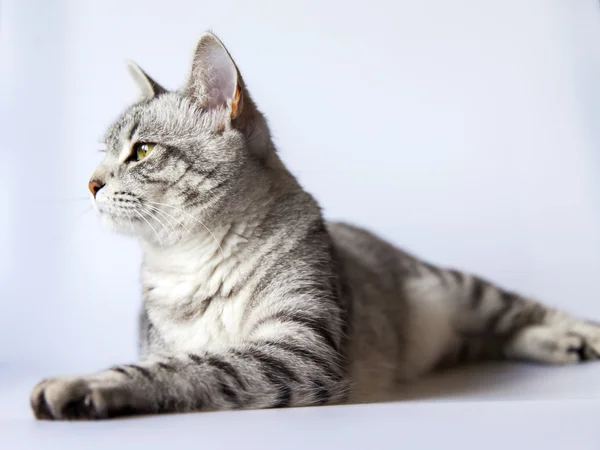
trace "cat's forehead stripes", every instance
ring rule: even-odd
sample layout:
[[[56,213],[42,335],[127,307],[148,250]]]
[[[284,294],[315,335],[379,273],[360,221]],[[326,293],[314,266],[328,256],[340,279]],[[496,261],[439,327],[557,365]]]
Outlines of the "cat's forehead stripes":
[[[128,133],[127,140],[129,141],[133,141],[134,138],[139,127],[139,121],[136,120],[132,126]]]
[[[107,152],[121,159],[124,146],[130,147],[133,142],[133,139],[139,127],[140,117],[137,111],[137,105],[134,105],[122,114],[122,115],[108,130],[104,140]]]
[[[137,142],[137,131],[139,127],[139,121],[136,120],[130,127],[128,131],[121,133],[126,137],[120,141],[120,149],[117,145],[118,153],[118,159],[119,163],[125,162],[130,156],[132,152],[133,145]]]

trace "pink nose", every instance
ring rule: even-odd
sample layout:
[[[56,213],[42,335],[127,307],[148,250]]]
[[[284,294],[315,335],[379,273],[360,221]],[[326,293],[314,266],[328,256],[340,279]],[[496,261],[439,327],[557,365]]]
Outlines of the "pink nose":
[[[90,180],[90,181],[88,185],[90,191],[93,195],[95,198],[97,193],[103,186],[104,188],[104,184],[98,180]]]

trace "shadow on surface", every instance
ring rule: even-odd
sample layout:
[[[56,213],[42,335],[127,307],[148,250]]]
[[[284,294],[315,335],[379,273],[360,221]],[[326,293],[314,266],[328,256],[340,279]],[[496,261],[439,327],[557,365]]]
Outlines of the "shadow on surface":
[[[598,398],[597,391],[582,393],[580,381],[585,384],[584,378],[589,376],[590,371],[597,371],[599,366],[591,363],[587,364],[562,367],[511,363],[494,363],[456,368],[433,374],[414,382],[401,385],[391,401],[437,401],[460,400],[534,400],[557,398]]]

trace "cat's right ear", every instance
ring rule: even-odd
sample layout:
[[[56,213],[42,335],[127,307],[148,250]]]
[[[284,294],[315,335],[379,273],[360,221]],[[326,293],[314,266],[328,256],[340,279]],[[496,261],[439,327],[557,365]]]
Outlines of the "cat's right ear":
[[[137,64],[131,61],[127,61],[128,70],[139,89],[143,99],[148,100],[162,93],[166,92],[166,90],[145,73]]]

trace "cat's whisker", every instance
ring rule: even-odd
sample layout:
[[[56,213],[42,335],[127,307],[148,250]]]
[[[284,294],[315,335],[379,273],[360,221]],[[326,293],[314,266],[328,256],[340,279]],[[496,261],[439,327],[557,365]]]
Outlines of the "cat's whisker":
[[[160,209],[154,206],[149,205],[145,205],[152,208],[170,217],[174,220],[186,230],[190,235],[190,236],[194,238],[199,246],[201,245],[196,236],[190,231],[188,227],[187,227],[181,222],[171,215]]]
[[[151,211],[153,210],[145,209],[145,212],[157,221],[159,222],[166,232],[168,237],[170,237],[171,241],[175,242],[180,240],[175,233],[175,229],[173,228],[169,229],[169,227],[165,225],[165,223],[156,216],[156,212]],[[163,215],[163,220],[165,220],[164,216]]]
[[[159,235],[156,230],[152,225],[141,213],[134,209],[133,211],[137,214],[145,221],[146,221],[151,228],[154,232],[161,246],[162,251],[164,252],[164,247],[161,240]]]
[[[87,208],[80,213],[78,215],[75,220],[77,222],[88,213],[92,210],[93,210],[93,206],[88,206]]]
[[[169,218],[163,211],[151,205],[144,205],[148,208],[149,208],[162,216],[166,220],[172,231],[175,231],[175,227]]]
[[[169,207],[179,211],[195,220],[196,221],[207,230],[208,233],[210,233],[218,247],[221,253],[222,257],[224,257],[224,252],[218,240],[211,230],[201,221],[197,218],[189,213],[181,209],[168,204],[161,203],[157,202],[147,201],[147,203],[150,203]]]
[[[167,237],[170,237],[174,235],[171,232],[159,218],[154,214],[153,214],[151,210],[145,209],[142,211],[149,215],[152,219],[156,220],[163,228],[167,233]]]
[[[135,229],[131,217],[128,216],[128,218],[131,228],[132,233],[135,233]]]

